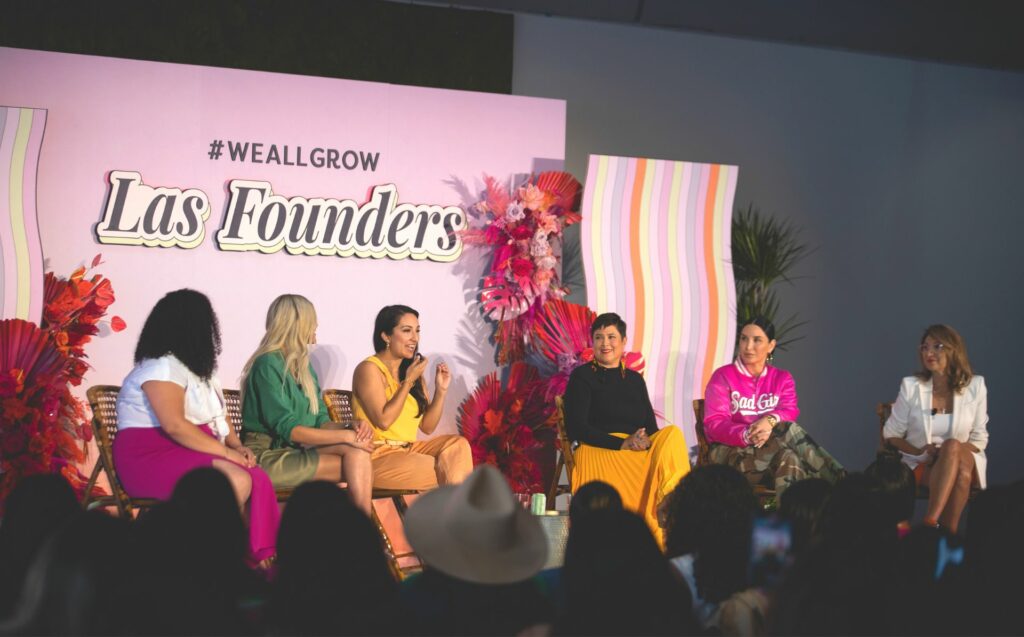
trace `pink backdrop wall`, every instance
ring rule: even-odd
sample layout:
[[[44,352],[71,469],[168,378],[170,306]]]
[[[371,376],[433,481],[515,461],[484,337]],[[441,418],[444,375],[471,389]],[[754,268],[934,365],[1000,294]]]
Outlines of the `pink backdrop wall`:
[[[36,185],[38,223],[46,269],[66,275],[101,251],[105,262],[97,271],[111,278],[118,298],[110,310],[126,320],[129,328],[115,335],[106,329],[86,348],[93,366],[85,384],[119,383],[129,370],[136,339],[150,307],[167,291],[188,286],[209,294],[219,314],[225,343],[218,373],[225,387],[236,387],[242,366],[262,335],[265,311],[273,297],[285,292],[304,294],[317,305],[320,325],[314,363],[325,387],[350,388],[353,367],[371,352],[372,319],[383,304],[403,303],[421,310],[422,350],[429,358],[448,361],[456,375],[441,428],[453,431],[455,408],[479,377],[493,369],[493,348],[474,300],[486,261],[477,248],[468,248],[452,263],[421,261],[220,251],[215,240],[226,213],[230,179],[267,180],[279,195],[364,200],[375,185],[395,183],[399,202],[467,206],[482,188],[481,175],[503,176],[561,167],[564,156],[565,102],[550,100],[0,48],[0,105],[44,109],[47,114]],[[113,170],[140,172],[146,185],[201,189],[210,198],[211,210],[202,244],[192,249],[99,244],[94,233],[108,196],[107,174]],[[375,171],[352,170],[231,162],[226,153],[218,160],[209,159],[210,143],[219,139],[283,145],[359,150],[381,154]]]

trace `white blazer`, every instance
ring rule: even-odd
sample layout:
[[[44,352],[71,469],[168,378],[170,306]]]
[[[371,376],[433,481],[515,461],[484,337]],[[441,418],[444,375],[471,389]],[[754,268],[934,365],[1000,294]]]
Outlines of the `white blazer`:
[[[923,447],[930,442],[932,429],[932,380],[924,381],[913,375],[902,380],[898,397],[893,405],[891,414],[883,429],[883,438],[904,438],[914,446]],[[973,454],[981,488],[986,488],[986,456],[984,452],[989,438],[986,426],[988,421],[987,406],[987,392],[983,377],[975,375],[962,393],[954,393],[952,420],[952,437],[962,442],[969,442],[980,450]],[[917,464],[910,455],[903,453],[904,461],[912,467]]]

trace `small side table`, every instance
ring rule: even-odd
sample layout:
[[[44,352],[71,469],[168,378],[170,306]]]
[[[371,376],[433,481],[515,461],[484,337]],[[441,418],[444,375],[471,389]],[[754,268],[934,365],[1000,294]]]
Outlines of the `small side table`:
[[[544,515],[536,516],[545,532],[548,542],[548,559],[543,569],[555,568],[563,565],[567,540],[569,532],[569,514],[564,511],[546,511]]]

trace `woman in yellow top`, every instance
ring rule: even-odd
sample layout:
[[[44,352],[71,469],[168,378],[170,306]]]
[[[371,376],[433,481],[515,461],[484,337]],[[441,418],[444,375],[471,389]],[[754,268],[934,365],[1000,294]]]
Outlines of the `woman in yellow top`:
[[[451,380],[451,374],[445,362],[437,364],[433,397],[428,403],[424,373],[429,362],[418,351],[420,330],[417,311],[404,305],[393,305],[382,308],[375,319],[373,342],[376,354],[361,362],[355,369],[353,386],[354,394],[353,406],[356,418],[366,420],[373,425],[374,442],[377,446],[371,457],[374,486],[379,488],[427,490],[437,486],[460,483],[473,469],[471,449],[466,439],[458,435],[439,435],[423,441],[417,440],[417,431],[429,435],[435,431],[443,411],[445,397]]]

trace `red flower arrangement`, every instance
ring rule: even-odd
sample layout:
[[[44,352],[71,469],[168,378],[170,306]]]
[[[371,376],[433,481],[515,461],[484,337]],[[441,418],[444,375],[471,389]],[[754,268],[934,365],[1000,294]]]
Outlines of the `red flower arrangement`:
[[[535,453],[543,448],[544,442],[536,435],[543,429],[552,427],[555,415],[554,404],[544,398],[545,383],[537,369],[523,362],[515,362],[510,366],[508,379],[503,390],[497,372],[493,372],[481,380],[475,390],[460,406],[459,429],[471,445],[475,465],[486,463],[496,466],[505,476],[514,492],[522,493],[543,492],[540,467],[534,460]]]
[[[572,175],[564,172],[545,172],[509,192],[491,176],[485,176],[486,194],[473,208],[486,219],[483,227],[462,231],[465,243],[495,246],[490,273],[484,277],[480,298],[485,315],[498,323],[494,338],[498,346],[498,362],[505,363],[521,360],[525,357],[529,339],[532,316],[547,300],[561,298],[568,292],[560,283],[557,271],[564,228],[581,220],[578,211],[580,184]]]
[[[84,347],[98,331],[98,324],[115,298],[110,280],[98,275],[86,280],[87,271],[102,263],[98,254],[89,268],[80,267],[66,280],[48,272],[45,276],[42,326],[18,319],[0,320],[0,438],[0,505],[22,476],[40,473],[60,472],[81,496],[87,482],[75,466],[85,460],[81,442],[91,439],[85,407],[81,400],[72,394],[70,387],[80,385],[88,368]],[[116,332],[125,328],[124,321],[116,316],[111,319],[111,329]]]

